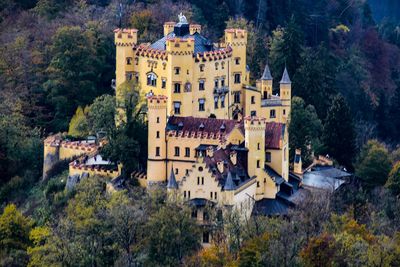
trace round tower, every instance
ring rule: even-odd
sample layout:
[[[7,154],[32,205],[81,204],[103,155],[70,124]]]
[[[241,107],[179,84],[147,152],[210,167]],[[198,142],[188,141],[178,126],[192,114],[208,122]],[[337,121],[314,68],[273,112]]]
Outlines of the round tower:
[[[167,172],[166,137],[167,111],[167,97],[162,95],[158,96],[149,96],[148,99],[148,150],[147,173],[147,177],[148,185],[167,181]]]

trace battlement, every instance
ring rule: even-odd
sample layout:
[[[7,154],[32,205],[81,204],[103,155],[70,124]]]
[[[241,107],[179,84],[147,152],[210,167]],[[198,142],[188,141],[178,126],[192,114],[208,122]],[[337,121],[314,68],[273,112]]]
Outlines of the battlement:
[[[256,129],[264,129],[265,131],[266,125],[266,120],[265,118],[250,116],[248,116],[244,118],[244,123],[245,129],[251,129],[249,128]]]
[[[174,27],[176,23],[174,22],[165,22],[164,25],[164,36],[165,36],[174,31]]]
[[[197,24],[190,24],[189,29],[191,35],[192,35],[197,32],[198,33],[200,34],[201,32],[201,25]]]
[[[211,61],[220,60],[228,58],[232,56],[232,48],[228,46],[228,47],[222,49],[204,52],[202,53],[197,53],[196,56],[196,62],[198,62],[203,61],[201,62]]]
[[[152,48],[151,48],[147,45],[142,44],[135,48],[134,49],[136,52],[137,57],[138,56],[147,57],[149,58],[156,59],[168,60],[168,56],[166,51],[164,50],[160,50]]]
[[[147,96],[147,99],[149,103],[167,103],[167,101],[168,97],[163,95],[151,95]]]
[[[138,30],[136,29],[116,29],[114,30],[115,44],[117,46],[132,46],[136,44],[137,42],[137,36]]]
[[[225,43],[236,46],[239,45],[246,45],[247,43],[247,31],[242,29],[226,29],[225,32]]]
[[[194,45],[195,41],[194,38],[184,38],[174,37],[172,38],[167,38],[166,43],[166,51],[167,51],[172,54],[181,55],[190,55],[194,53]]]

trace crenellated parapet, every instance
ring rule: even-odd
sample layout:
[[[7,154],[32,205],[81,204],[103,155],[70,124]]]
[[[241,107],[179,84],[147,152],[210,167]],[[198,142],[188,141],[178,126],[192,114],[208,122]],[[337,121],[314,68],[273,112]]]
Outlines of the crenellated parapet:
[[[234,46],[246,46],[247,44],[247,31],[243,29],[226,29],[225,32],[225,42],[227,45]]]
[[[196,62],[203,61],[201,62],[212,61],[220,60],[224,59],[229,58],[232,56],[232,49],[229,45],[228,47],[219,49],[218,50],[214,50],[201,53],[197,53],[195,58],[196,60]]]
[[[194,50],[195,40],[193,37],[187,38],[172,37],[166,39],[166,50],[168,54],[175,55],[192,55],[194,54]]]
[[[134,46],[137,42],[137,36],[138,30],[136,29],[116,29],[114,30],[115,44],[117,46]]]
[[[244,126],[246,131],[249,130],[256,131],[254,130],[260,131],[264,131],[265,133],[266,125],[266,119],[261,117],[248,116],[244,118]]]
[[[138,46],[133,48],[135,52],[135,55],[138,56],[150,58],[155,59],[159,59],[167,61],[168,60],[168,56],[167,51],[163,50],[160,50],[152,48],[147,45],[144,45],[142,44]]]

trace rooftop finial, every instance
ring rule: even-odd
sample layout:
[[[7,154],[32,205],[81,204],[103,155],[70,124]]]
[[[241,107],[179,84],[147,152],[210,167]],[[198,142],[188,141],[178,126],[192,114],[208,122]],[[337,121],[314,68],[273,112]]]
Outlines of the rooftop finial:
[[[188,22],[185,16],[185,14],[184,16],[182,12],[178,15],[179,21],[179,23],[182,24],[188,24]]]

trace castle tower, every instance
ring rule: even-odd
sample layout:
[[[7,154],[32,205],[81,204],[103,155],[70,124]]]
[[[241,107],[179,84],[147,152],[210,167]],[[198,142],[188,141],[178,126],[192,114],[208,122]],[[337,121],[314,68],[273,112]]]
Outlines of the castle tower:
[[[167,180],[166,147],[166,138],[165,131],[167,120],[167,96],[148,96],[148,152],[147,171],[147,175],[148,185],[150,185],[161,182],[165,182]]]
[[[225,29],[225,42],[226,46],[232,48],[232,55],[231,60],[229,63],[229,83],[228,85],[230,89],[232,94],[240,94],[243,84],[249,84],[246,65],[247,32],[246,30],[238,29]],[[233,109],[228,111],[231,115],[233,112],[234,104],[233,106],[234,100],[232,96],[229,100],[230,101],[229,105]],[[243,102],[243,96],[241,96],[241,102]]]
[[[166,36],[170,33],[174,31],[174,27],[176,23],[174,22],[165,22],[163,26],[164,28],[164,36]]]
[[[177,182],[176,179],[173,167],[173,164],[171,167],[170,175],[167,184],[167,190],[168,196],[170,200],[175,201],[177,200],[178,189],[179,187]]]
[[[283,108],[282,115],[283,119],[284,119],[283,123],[284,123],[289,119],[289,115],[291,110],[291,81],[286,67],[285,66],[284,72],[282,78],[280,82],[280,96],[282,103]]]
[[[250,177],[256,176],[257,182],[257,187],[256,194],[259,198],[264,195],[264,181],[266,177],[264,172],[265,156],[265,140],[266,122],[265,118],[251,117],[247,117],[244,119],[245,135],[245,145],[248,150],[247,169],[248,173]]]
[[[192,108],[192,98],[185,96],[184,92],[189,92],[192,90],[190,82],[193,80],[193,76],[194,62],[193,57],[195,45],[195,41],[194,38],[181,38],[189,33],[189,24],[185,22],[180,22],[174,26],[174,31],[175,37],[166,39],[166,49],[168,56],[168,69],[167,80],[173,82],[170,86],[171,91],[168,95],[172,96],[168,99],[168,115],[174,115],[191,114]],[[179,108],[174,108],[179,105]],[[179,110],[179,113],[174,111]]]
[[[272,77],[268,63],[267,63],[264,70],[263,74],[260,80],[261,84],[261,88],[262,98],[265,99],[269,98],[272,94],[272,89],[273,77]]]
[[[123,119],[125,115],[124,104],[124,95],[119,86],[127,80],[131,80],[133,77],[135,69],[135,56],[132,47],[137,44],[137,29],[114,29],[114,34],[116,50],[116,77],[115,84],[117,108],[117,114],[116,123],[118,124],[120,119]]]

